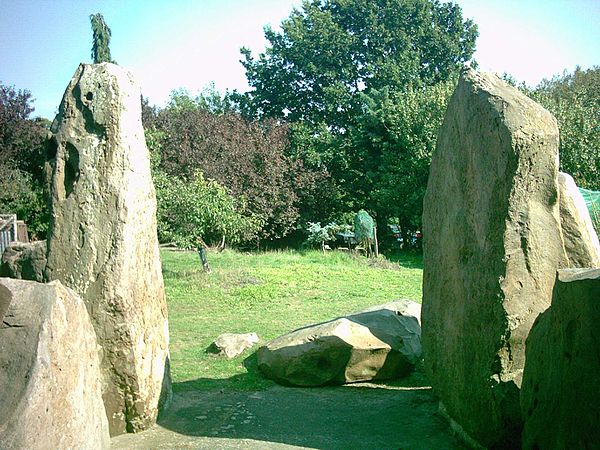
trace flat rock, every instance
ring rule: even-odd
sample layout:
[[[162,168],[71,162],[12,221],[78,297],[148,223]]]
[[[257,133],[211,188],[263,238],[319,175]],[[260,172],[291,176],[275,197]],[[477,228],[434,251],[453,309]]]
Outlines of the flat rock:
[[[379,310],[383,309],[387,309],[403,316],[410,316],[416,318],[420,326],[421,323],[421,304],[416,302],[409,299],[399,299],[383,304],[370,307],[360,311],[361,312],[370,312]]]
[[[47,280],[58,279],[81,295],[90,314],[101,348],[101,365],[103,372],[103,395],[112,435],[143,430],[155,423],[160,406],[167,401],[171,393],[168,345],[168,323],[157,237],[155,192],[150,173],[149,155],[141,122],[140,88],[129,72],[113,64],[80,64],[67,88],[52,127],[53,132],[47,165],[51,173],[51,221],[48,240]]]
[[[258,353],[258,366],[263,374],[281,384],[300,386],[317,386],[329,384],[342,384],[362,381],[392,379],[407,375],[413,370],[421,355],[420,327],[416,318],[409,316],[403,316],[392,310],[384,308],[355,314],[299,329],[278,338],[259,348]]]
[[[560,172],[558,177],[560,198],[560,211],[561,225],[565,248],[568,260],[568,268],[595,268],[600,267],[600,244],[584,199],[571,176],[565,173]]]
[[[242,334],[228,333],[223,333],[217,337],[217,339],[211,344],[207,350],[212,353],[223,355],[230,359],[242,354],[246,350],[250,348],[255,344],[259,342],[259,339],[256,333],[246,333]]]
[[[47,243],[45,240],[28,243],[12,242],[5,250],[2,255],[0,266],[0,277],[6,277],[40,282],[44,282],[44,273],[46,265],[46,249]]]
[[[4,278],[0,279],[0,446],[3,450],[88,449],[108,449],[110,445],[108,423],[102,399],[101,376],[96,336],[84,304],[80,297],[57,281],[47,284]]]
[[[426,373],[448,414],[471,437],[487,448],[520,448],[521,420],[519,394],[525,358],[525,340],[536,317],[550,305],[556,270],[566,261],[561,234],[558,199],[558,150],[559,136],[556,120],[548,111],[494,75],[466,69],[461,76],[456,89],[450,100],[432,160],[423,213],[424,258],[422,323]]]
[[[523,449],[587,449],[598,448],[600,441],[600,345],[600,269],[568,269],[559,271],[555,287],[551,307],[538,317],[527,339],[527,356],[521,394],[521,403],[524,420]]]

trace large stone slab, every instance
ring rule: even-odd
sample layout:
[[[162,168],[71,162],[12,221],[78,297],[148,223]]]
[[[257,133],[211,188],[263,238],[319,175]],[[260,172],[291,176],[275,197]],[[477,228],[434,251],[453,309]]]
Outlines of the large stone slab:
[[[355,314],[299,329],[278,338],[259,348],[257,355],[259,368],[264,375],[283,385],[308,386],[316,386],[398,378],[411,372],[421,357],[420,327],[416,318],[411,316],[404,316],[389,308],[380,308],[375,310]]]
[[[104,399],[112,435],[143,430],[155,422],[160,403],[171,394],[168,364],[168,324],[156,229],[156,200],[141,120],[140,89],[129,72],[113,64],[104,63],[96,65],[80,64],[67,89],[52,127],[54,145],[50,150],[52,220],[48,240],[47,278],[60,280],[80,294],[85,301],[102,348],[101,360],[104,376]]]
[[[463,73],[450,100],[432,160],[423,213],[424,266],[422,320],[425,367],[433,387],[448,413],[468,435],[488,448],[519,448],[522,423],[519,404],[519,392],[525,357],[525,340],[536,316],[549,306],[556,269],[566,261],[561,235],[558,202],[558,130],[556,121],[549,112],[492,74],[480,73],[467,69]]]
[[[565,173],[560,172],[558,177],[560,198],[560,211],[561,225],[565,248],[568,259],[568,266],[571,268],[595,268],[600,267],[600,243],[592,222],[587,206],[584,199],[571,176]]]
[[[57,281],[47,284],[4,278],[0,278],[0,449],[42,450],[49,449],[108,449],[110,445],[108,424],[102,399],[101,376],[96,336],[83,302],[76,294]]]
[[[527,339],[527,356],[522,386],[521,401],[524,420],[523,449],[596,449],[600,444],[600,337],[600,269],[569,269],[559,271],[556,283],[551,307],[538,317]]]
[[[47,243],[45,240],[29,243],[13,242],[3,252],[0,264],[0,277],[6,277],[40,282],[44,282],[44,275],[46,264],[46,251]]]

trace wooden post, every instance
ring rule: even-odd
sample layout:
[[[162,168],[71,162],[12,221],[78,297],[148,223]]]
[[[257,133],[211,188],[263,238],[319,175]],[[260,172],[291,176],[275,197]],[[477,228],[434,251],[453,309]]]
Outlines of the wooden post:
[[[377,228],[378,227],[374,226],[374,235],[375,253],[375,257],[378,258],[379,256],[378,244],[377,233]]]

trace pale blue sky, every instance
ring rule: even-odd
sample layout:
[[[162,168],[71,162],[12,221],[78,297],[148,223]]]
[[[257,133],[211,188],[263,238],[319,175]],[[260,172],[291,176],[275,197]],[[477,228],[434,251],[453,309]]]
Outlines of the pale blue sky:
[[[264,49],[263,26],[269,24],[276,27],[301,0],[0,0],[0,80],[19,89],[29,89],[35,98],[35,115],[53,118],[65,88],[79,63],[90,61],[91,33],[88,15],[97,12],[102,13],[112,31],[111,49],[113,57],[119,64],[132,70],[140,81],[144,95],[149,97],[152,103],[163,105],[172,90],[183,87],[195,93],[213,81],[218,89],[247,89],[243,68],[239,62],[239,47],[248,46],[255,54]],[[480,35],[475,56],[482,70],[510,73],[518,79],[533,85],[566,69],[572,71],[577,64],[585,68],[600,64],[600,0],[459,0],[465,16],[473,19],[479,26]]]

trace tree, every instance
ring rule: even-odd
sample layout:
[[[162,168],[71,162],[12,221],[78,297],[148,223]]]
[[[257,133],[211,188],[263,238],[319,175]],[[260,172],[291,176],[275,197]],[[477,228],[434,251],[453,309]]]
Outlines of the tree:
[[[0,213],[16,213],[20,219],[25,220],[32,234],[39,238],[44,238],[48,224],[49,212],[43,197],[45,146],[47,131],[47,121],[29,118],[33,111],[31,93],[26,90],[17,90],[13,87],[4,85],[0,81]]]
[[[91,56],[94,63],[97,64],[105,62],[112,63],[116,63],[112,60],[109,46],[111,37],[111,31],[105,22],[104,17],[99,13],[89,15],[93,34],[93,44],[91,50]]]
[[[161,167],[167,174],[179,176],[191,180],[197,170],[201,170],[207,178],[214,180],[227,189],[230,194],[245,205],[245,215],[255,214],[264,223],[259,237],[273,239],[282,237],[296,229],[299,213],[299,190],[310,192],[313,180],[307,173],[301,161],[287,155],[285,150],[289,144],[288,127],[270,119],[261,123],[247,121],[238,113],[225,109],[212,113],[206,106],[206,99],[199,101],[178,90],[173,96],[169,105],[158,114],[156,129],[160,131]]]
[[[528,93],[552,113],[557,119],[560,132],[560,164],[561,170],[571,174],[579,186],[592,189],[600,189],[600,67],[594,67],[587,70],[576,69],[572,74],[567,73],[549,80],[544,80],[534,89]]]
[[[258,115],[285,118],[290,121],[304,120],[314,124],[324,122],[329,126],[344,129],[359,109],[357,93],[387,87],[393,92],[411,85],[431,85],[446,80],[472,57],[478,30],[471,20],[463,20],[459,5],[431,0],[310,0],[303,3],[302,9],[295,9],[281,25],[281,33],[265,28],[265,36],[269,43],[268,48],[255,59],[247,48],[242,49],[248,82],[252,89],[248,94]]]

